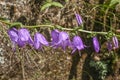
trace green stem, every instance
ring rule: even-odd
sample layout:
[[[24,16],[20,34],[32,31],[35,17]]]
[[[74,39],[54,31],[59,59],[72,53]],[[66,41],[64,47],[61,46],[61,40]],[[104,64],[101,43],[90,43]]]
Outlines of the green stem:
[[[93,33],[97,34],[106,35],[108,33],[106,32],[101,32],[89,31],[80,29],[76,30],[80,32],[88,33],[92,34]],[[55,28],[55,26],[51,25],[38,25],[34,26],[23,26],[26,28],[31,28],[44,27]],[[76,29],[69,28],[65,28],[61,27],[63,31],[64,30],[69,31],[74,31]],[[57,27],[56,26],[56,28],[57,28]]]
[[[33,28],[44,27],[54,28],[54,26],[52,25],[37,25],[33,26],[23,26],[26,28]]]
[[[8,25],[11,25],[12,23],[4,21],[5,20],[0,20],[0,22],[4,23]]]
[[[95,33],[96,34],[106,35],[108,33],[106,32],[102,32],[90,31],[85,30],[81,29],[76,29],[68,28],[58,27],[51,25],[39,25],[31,26],[27,26],[23,25],[22,27],[27,28],[36,28],[41,27],[45,27],[49,28],[47,27],[52,28],[57,28],[57,29],[61,28],[63,30],[69,31],[73,31],[77,30],[77,31],[86,33],[93,34]],[[8,22],[1,20],[0,21],[0,22],[4,23],[8,25],[12,25],[13,23]]]

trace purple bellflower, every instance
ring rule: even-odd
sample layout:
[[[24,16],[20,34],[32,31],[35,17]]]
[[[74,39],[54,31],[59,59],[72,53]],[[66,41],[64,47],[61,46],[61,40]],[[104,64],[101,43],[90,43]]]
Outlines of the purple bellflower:
[[[51,33],[52,41],[51,45],[52,44],[53,47],[59,40],[59,33],[61,33],[57,30],[53,30]]]
[[[31,45],[33,45],[33,41],[28,30],[24,28],[23,28],[19,30],[18,29],[18,33],[19,39],[18,37],[18,42],[17,42],[20,47],[22,47],[27,43]]]
[[[98,53],[100,49],[100,47],[97,37],[93,37],[93,42],[94,50]]]
[[[11,28],[13,29],[8,30],[8,34],[12,42],[17,42],[18,40],[18,32],[16,28]]]
[[[75,36],[73,39],[72,46],[73,49],[72,54],[77,50],[79,51],[83,49],[84,49],[84,45],[82,40],[79,36]]]
[[[118,48],[119,47],[119,43],[117,37],[115,35],[113,38],[112,36],[113,45],[114,43],[114,48]]]
[[[62,47],[63,50],[65,50],[65,48],[71,44],[71,42],[69,38],[69,35],[65,32],[61,31],[63,32],[59,32],[58,30],[54,30],[51,32],[52,40],[52,46],[55,48]]]
[[[42,47],[43,45],[48,46],[49,46],[49,44],[45,37],[41,34],[40,33],[36,33],[34,36],[34,45],[35,49],[42,49]]]
[[[57,44],[55,45],[60,45],[64,51],[66,47],[71,45],[71,43],[68,33],[62,31],[62,32],[59,33],[59,40]]]
[[[75,14],[77,22],[78,22],[78,25],[84,24],[83,23],[81,16],[79,14]]]
[[[113,36],[112,39],[112,41],[109,40],[107,43],[107,49],[110,51],[113,49],[119,48],[119,44],[118,40],[116,36]],[[113,43],[113,44],[112,45],[112,43]]]
[[[33,42],[28,30],[27,29],[23,29],[23,28],[19,30],[15,29],[17,28],[13,28],[9,30],[8,29],[8,34],[13,44],[13,50],[15,50],[15,44],[18,44],[18,46],[22,47],[27,43],[31,45],[33,45]]]
[[[18,41],[18,32],[16,28],[11,28],[13,29],[8,30],[8,34],[10,38],[12,43],[12,47],[15,52],[15,45]]]

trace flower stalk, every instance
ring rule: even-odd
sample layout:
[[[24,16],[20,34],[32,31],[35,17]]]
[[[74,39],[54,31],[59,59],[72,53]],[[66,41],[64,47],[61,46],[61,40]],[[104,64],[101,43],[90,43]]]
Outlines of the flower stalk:
[[[41,25],[30,26],[22,25],[22,28],[37,28],[42,27],[40,28],[44,27],[43,28],[47,27],[48,28],[53,28],[51,29],[55,28],[59,29],[59,27],[56,27],[56,25],[43,24]],[[89,31],[81,29],[77,29],[77,31],[91,34],[98,34],[105,35],[109,32],[103,32]],[[62,30],[70,31],[74,31],[76,29],[70,28],[65,28],[61,27]],[[4,23],[8,25],[11,25],[15,23],[8,22],[1,20],[0,21],[0,22]],[[16,23],[16,25],[17,25],[17,24]]]

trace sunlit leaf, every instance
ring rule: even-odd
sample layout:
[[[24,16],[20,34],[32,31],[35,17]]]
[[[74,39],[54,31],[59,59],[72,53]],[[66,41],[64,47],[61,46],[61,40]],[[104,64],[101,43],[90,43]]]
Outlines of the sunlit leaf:
[[[120,3],[120,0],[111,0],[109,6],[111,7],[119,3]]]
[[[69,2],[69,0],[65,0],[65,2]]]
[[[52,2],[52,0],[48,0],[45,2]]]
[[[61,3],[57,2],[52,2],[52,5],[55,6],[59,7],[63,7],[63,5]]]
[[[51,6],[53,5],[51,3],[47,3],[45,4],[41,7],[41,11],[42,11]]]
[[[62,7],[64,6],[60,3],[58,2],[49,2],[45,4],[41,7],[41,11],[42,11],[51,6]]]

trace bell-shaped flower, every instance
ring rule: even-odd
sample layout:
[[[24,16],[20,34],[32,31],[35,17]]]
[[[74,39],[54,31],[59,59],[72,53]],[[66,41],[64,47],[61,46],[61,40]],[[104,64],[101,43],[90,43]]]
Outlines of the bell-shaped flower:
[[[98,53],[100,49],[100,47],[97,37],[93,37],[93,42],[94,50]]]
[[[18,38],[18,32],[16,28],[13,28],[8,30],[8,34],[10,38],[13,45],[12,46],[13,50],[15,50],[15,45],[18,41],[19,36]]]
[[[56,33],[54,37],[56,36],[56,39],[54,39],[55,41],[54,40],[55,44],[52,46],[56,48],[58,47],[62,47],[62,48],[64,51],[66,47],[69,46],[70,46],[71,42],[69,38],[69,36],[66,32],[62,31],[63,32],[58,32],[60,33],[56,35]]]
[[[113,45],[114,43],[114,48],[118,48],[119,47],[119,43],[117,37],[115,35],[113,38],[112,36]]]
[[[59,40],[59,33],[61,33],[57,30],[53,30],[51,33],[52,40],[51,45],[54,46]]]
[[[37,49],[42,49],[42,47],[43,45],[48,46],[49,44],[45,37],[41,34],[40,33],[36,33],[34,36],[34,48]]]
[[[83,23],[81,16],[79,14],[75,14],[77,22],[78,22],[78,25],[84,24]]]
[[[11,28],[13,29],[8,30],[8,34],[11,40],[11,41],[16,42],[18,41],[18,32],[16,28]]]
[[[72,44],[73,51],[71,52],[74,53],[77,49],[79,51],[83,49],[84,49],[84,45],[82,40],[79,36],[75,36],[73,39]]]
[[[19,30],[18,31],[18,37],[19,35],[18,44],[21,48],[22,47],[27,43],[31,45],[33,45],[33,41],[28,30],[24,28],[23,28]]]

